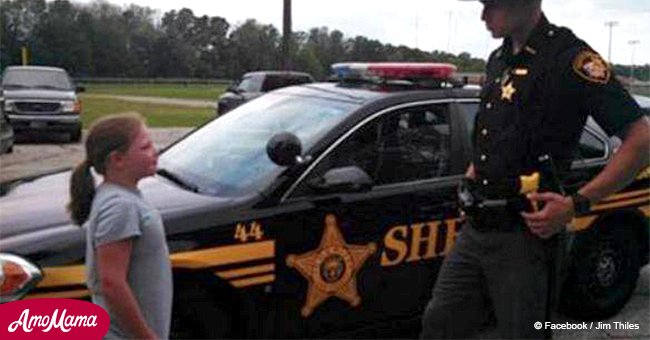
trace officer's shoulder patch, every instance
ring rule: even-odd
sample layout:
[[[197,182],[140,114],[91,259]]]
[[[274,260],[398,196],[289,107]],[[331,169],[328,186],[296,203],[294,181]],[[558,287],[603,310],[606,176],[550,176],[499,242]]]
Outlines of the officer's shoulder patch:
[[[601,84],[605,84],[609,82],[611,76],[611,72],[606,61],[604,61],[600,55],[590,50],[583,50],[573,59],[573,70],[582,78],[588,81]]]

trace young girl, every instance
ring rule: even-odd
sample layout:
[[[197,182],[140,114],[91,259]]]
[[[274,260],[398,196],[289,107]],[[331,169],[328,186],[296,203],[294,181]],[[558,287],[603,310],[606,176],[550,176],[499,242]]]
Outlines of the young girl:
[[[106,117],[97,121],[91,128],[85,144],[86,160],[79,164],[72,174],[70,187],[71,201],[68,208],[74,223],[87,226],[86,258],[87,285],[91,292],[93,302],[103,307],[109,314],[111,322],[106,338],[168,338],[170,325],[172,297],[172,276],[168,250],[161,218],[157,211],[144,201],[137,187],[138,180],[156,173],[157,153],[151,141],[141,117],[135,114],[123,114]],[[104,180],[96,189],[91,168],[103,176]]]

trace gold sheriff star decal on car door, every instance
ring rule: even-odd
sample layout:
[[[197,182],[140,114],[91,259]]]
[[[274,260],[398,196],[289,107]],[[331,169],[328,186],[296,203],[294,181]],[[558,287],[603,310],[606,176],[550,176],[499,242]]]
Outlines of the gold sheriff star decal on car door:
[[[351,245],[346,243],[339,229],[337,218],[329,213],[325,218],[325,229],[319,247],[312,251],[299,255],[288,255],[286,262],[289,267],[297,269],[307,280],[309,284],[306,302],[301,311],[303,318],[311,315],[315,308],[330,297],[335,296],[350,303],[352,307],[360,305],[361,299],[357,291],[356,276],[359,270],[369,256],[377,250],[374,242],[366,245]]]

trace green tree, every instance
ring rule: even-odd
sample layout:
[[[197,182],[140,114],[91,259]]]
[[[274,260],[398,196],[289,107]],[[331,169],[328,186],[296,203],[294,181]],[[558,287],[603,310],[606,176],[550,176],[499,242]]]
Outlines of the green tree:
[[[280,35],[277,29],[271,25],[265,25],[259,24],[255,19],[249,19],[240,26],[233,30],[229,36],[230,46],[229,50],[230,52],[229,57],[231,65],[231,77],[237,77],[244,73],[249,71],[271,69],[279,69],[280,65]]]
[[[356,36],[356,37],[347,41],[346,48],[347,55],[350,60],[359,61],[386,61],[386,55],[384,45],[380,41],[369,39],[363,36]]]
[[[0,6],[0,67],[4,68],[9,65],[21,64],[21,48],[24,46],[31,50],[40,44],[40,37],[35,33],[38,31],[41,20],[46,10],[46,5],[45,0],[3,0]]]
[[[150,71],[151,60],[154,55],[154,45],[156,40],[160,35],[160,33],[153,24],[153,19],[155,11],[147,7],[140,7],[135,5],[131,5],[121,14],[121,19],[124,23],[126,39],[126,49],[127,53],[126,60],[126,74],[130,77],[141,77],[156,76]]]
[[[119,7],[103,2],[94,2],[87,8],[93,18],[91,26],[82,28],[86,33],[91,46],[92,54],[92,60],[94,72],[93,76],[106,77],[127,77],[130,66],[128,54],[126,29],[122,15],[122,11]]]
[[[86,74],[90,71],[91,65],[91,48],[87,36],[83,30],[79,29],[79,22],[82,11],[67,0],[56,0],[56,1],[48,3],[46,12],[42,15],[40,24],[33,34],[38,37],[37,42],[33,47],[32,52],[32,61],[34,64],[55,65],[63,67],[69,71],[72,75],[82,74]]]

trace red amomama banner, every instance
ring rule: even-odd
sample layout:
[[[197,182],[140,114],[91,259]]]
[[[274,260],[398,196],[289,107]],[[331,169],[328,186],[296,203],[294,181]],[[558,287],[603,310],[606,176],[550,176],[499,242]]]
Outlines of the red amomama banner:
[[[89,302],[70,299],[37,299],[23,300],[0,304],[0,339],[18,339],[22,340],[37,339],[100,339],[107,333],[110,323],[110,319],[106,311],[99,306]]]

